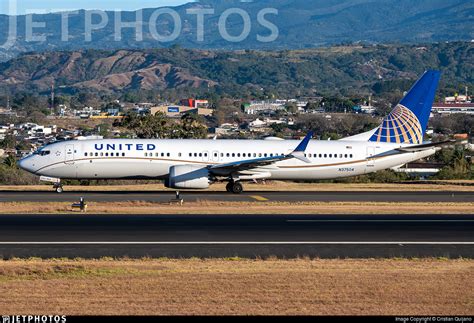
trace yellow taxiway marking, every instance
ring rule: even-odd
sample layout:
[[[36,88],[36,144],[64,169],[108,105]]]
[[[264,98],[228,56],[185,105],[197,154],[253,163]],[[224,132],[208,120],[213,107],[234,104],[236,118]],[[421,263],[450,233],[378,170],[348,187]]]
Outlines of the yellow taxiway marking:
[[[254,196],[249,196],[252,198],[258,201],[263,201],[261,202],[268,201],[268,199],[264,197],[256,195]]]

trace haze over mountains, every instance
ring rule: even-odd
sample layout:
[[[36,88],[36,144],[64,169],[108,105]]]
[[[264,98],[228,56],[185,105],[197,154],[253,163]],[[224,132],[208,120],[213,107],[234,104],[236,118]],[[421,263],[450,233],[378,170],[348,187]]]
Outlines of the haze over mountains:
[[[92,49],[130,49],[167,47],[178,44],[182,47],[204,49],[288,49],[310,48],[350,42],[379,43],[424,43],[461,40],[470,41],[474,38],[474,2],[470,0],[294,0],[257,0],[244,2],[236,0],[203,0],[196,3],[190,3],[174,8],[178,13],[182,22],[182,30],[178,37],[170,42],[161,42],[154,39],[150,32],[149,21],[155,9],[144,9],[143,14],[144,41],[135,40],[135,30],[128,28],[123,30],[123,35],[120,41],[114,41],[114,12],[107,12],[108,24],[103,28],[93,32],[91,41],[84,41],[86,11],[82,11],[69,17],[69,41],[61,41],[61,14],[34,15],[33,21],[46,23],[44,28],[35,28],[34,33],[46,35],[46,41],[27,41],[25,28],[27,16],[17,16],[18,32],[16,42],[8,49],[0,49],[0,60],[4,61],[25,52],[38,51]],[[229,42],[224,39],[218,29],[219,16],[227,9],[236,7],[245,10],[251,18],[251,32],[243,42]],[[278,10],[278,15],[268,13],[264,18],[278,27],[279,34],[274,42],[261,42],[257,40],[257,35],[265,36],[271,33],[269,29],[257,21],[257,14],[264,8],[274,8]],[[204,41],[197,41],[196,16],[187,14],[185,10],[194,8],[214,8],[215,14],[205,16]],[[163,35],[169,35],[175,26],[170,15],[161,15],[157,21],[157,31]],[[227,24],[227,32],[232,35],[238,35],[242,32],[243,24],[242,18],[237,15],[230,15]],[[9,16],[0,15],[0,45],[5,42],[9,29]],[[136,12],[122,12],[123,21],[135,21]]]

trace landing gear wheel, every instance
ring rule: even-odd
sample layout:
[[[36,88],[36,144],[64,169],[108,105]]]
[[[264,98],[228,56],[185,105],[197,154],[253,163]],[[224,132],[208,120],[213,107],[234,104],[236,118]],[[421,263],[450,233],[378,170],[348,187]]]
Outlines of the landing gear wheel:
[[[60,194],[64,192],[64,190],[62,186],[56,186],[55,189],[56,192]]]
[[[232,193],[237,194],[241,194],[243,191],[243,187],[241,183],[239,182],[234,182],[232,186]]]
[[[234,183],[233,182],[229,182],[226,186],[226,191],[230,193],[232,192],[232,188]]]

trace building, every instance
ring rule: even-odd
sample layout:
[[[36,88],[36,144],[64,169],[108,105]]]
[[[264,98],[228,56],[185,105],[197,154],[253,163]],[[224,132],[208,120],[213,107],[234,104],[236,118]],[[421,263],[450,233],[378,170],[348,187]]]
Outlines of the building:
[[[233,124],[229,123],[224,123],[218,127],[214,128],[214,131],[215,135],[229,135],[234,134],[239,132],[239,128],[238,124],[234,123]]]
[[[188,99],[183,99],[185,100],[181,100],[180,105],[188,107],[197,108],[209,108],[209,101],[207,100]]]
[[[101,111],[93,108],[94,107],[85,107],[81,110],[74,110],[74,116],[83,119],[87,119],[93,116],[99,116],[101,113]]]
[[[200,107],[196,108],[187,106],[179,105],[162,105],[160,106],[152,107],[149,112],[153,115],[154,115],[158,112],[164,113],[167,116],[172,117],[176,117],[182,115],[180,114],[189,113],[195,113],[199,115],[206,116],[212,116],[213,112],[213,110],[209,108],[204,108]]]
[[[456,94],[451,97],[446,97],[443,102],[435,103],[434,102],[432,112],[436,114],[442,114],[446,115],[451,114],[474,114],[474,103],[472,103],[471,98],[468,94],[468,89],[466,86],[466,91],[465,95],[460,95]]]
[[[433,104],[432,113],[437,114],[443,115],[456,114],[474,114],[474,103],[466,102],[464,103],[435,103]]]
[[[359,105],[353,107],[353,111],[356,113],[373,114],[375,113],[376,109],[376,108],[370,105]]]
[[[243,105],[243,112],[246,114],[250,114],[252,115],[257,114],[263,112],[275,112],[279,110],[286,110],[285,105],[286,107],[286,100],[277,100],[273,101],[253,101],[249,103]]]

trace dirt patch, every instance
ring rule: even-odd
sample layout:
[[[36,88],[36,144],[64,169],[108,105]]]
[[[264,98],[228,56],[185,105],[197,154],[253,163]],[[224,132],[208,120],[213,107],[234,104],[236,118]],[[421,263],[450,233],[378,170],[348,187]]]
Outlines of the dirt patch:
[[[141,260],[75,260],[13,260],[0,262],[0,293],[5,296],[0,299],[0,304],[3,314],[24,313],[32,314],[59,313],[68,315],[89,314],[149,315],[158,314],[305,314],[328,315],[335,314],[358,315],[471,315],[474,304],[474,260],[415,259],[411,260],[312,260],[308,259],[286,260],[245,260],[241,259],[213,260],[152,260]]]

